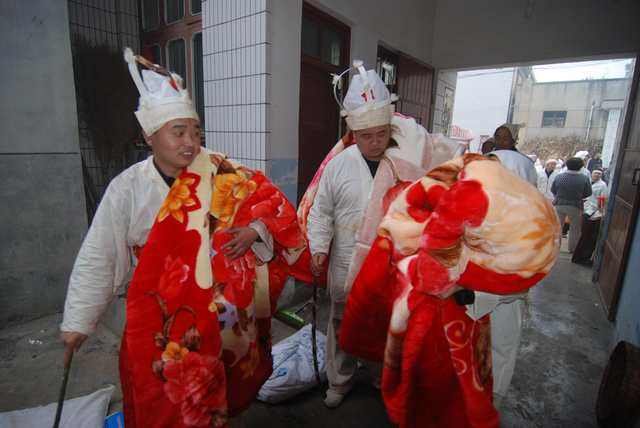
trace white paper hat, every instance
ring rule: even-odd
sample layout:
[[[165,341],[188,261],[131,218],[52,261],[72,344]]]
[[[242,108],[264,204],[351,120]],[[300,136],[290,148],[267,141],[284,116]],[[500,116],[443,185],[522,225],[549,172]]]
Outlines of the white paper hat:
[[[390,94],[386,86],[378,75],[374,70],[365,71],[362,61],[354,60],[353,67],[359,72],[353,76],[346,95],[342,103],[336,98],[342,109],[341,114],[344,118],[346,115],[346,121],[350,129],[355,130],[359,130],[384,125],[390,124],[395,109],[392,103],[398,99],[395,94]],[[343,74],[350,70],[350,69],[338,76],[334,76],[334,95],[335,93],[335,88]]]
[[[134,55],[130,48],[125,48],[124,57],[133,80],[140,94],[139,104],[135,115],[145,133],[150,136],[157,131],[170,120],[179,119],[191,119],[200,120],[187,91],[183,86],[183,79],[178,75],[170,72],[138,55]],[[142,71],[142,77],[138,69],[137,62],[150,69]]]

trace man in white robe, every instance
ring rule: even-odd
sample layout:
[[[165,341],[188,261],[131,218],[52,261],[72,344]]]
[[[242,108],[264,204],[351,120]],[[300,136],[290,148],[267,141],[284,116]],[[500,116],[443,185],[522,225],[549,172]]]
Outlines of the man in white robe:
[[[339,349],[337,337],[346,301],[345,285],[356,242],[356,235],[361,225],[369,200],[376,170],[390,142],[391,131],[390,127],[393,111],[391,95],[375,72],[370,70],[353,78],[344,102],[345,107],[350,114],[346,118],[347,124],[354,133],[356,144],[347,148],[328,163],[320,181],[318,190],[308,218],[308,235],[312,259],[312,271],[317,274],[321,271],[330,252],[331,255],[328,268],[328,284],[331,303],[329,324],[327,332],[327,375],[329,383],[325,404],[329,407],[337,407],[352,387],[352,379],[357,368],[357,359]],[[377,101],[376,105],[366,102],[366,95]],[[352,113],[358,110],[362,111],[359,115]],[[371,86],[367,92],[365,86]]]
[[[573,156],[579,158],[583,161],[583,165],[580,170],[580,172],[588,178],[591,179],[591,171],[587,168],[587,164],[590,156],[588,151],[584,150],[580,151],[579,151]]]
[[[133,165],[114,178],[106,189],[77,257],[70,277],[61,330],[61,338],[65,346],[65,362],[95,330],[100,318],[119,290],[123,290],[130,278],[136,261],[135,251],[145,245],[152,226],[174,180],[198,155],[201,143],[199,119],[187,91],[181,87],[183,79],[174,74],[167,76],[165,71],[142,70],[142,78],[138,73],[136,60],[153,68],[153,64],[145,62],[144,58],[137,57],[128,49],[125,54],[132,76],[141,96],[136,115],[153,155],[143,161]],[[231,257],[243,254],[250,246],[263,262],[272,258],[272,237],[261,222],[255,222],[249,227],[236,229],[234,239],[226,245]]]
[[[439,136],[434,138],[411,118],[394,114],[395,95],[391,95],[378,75],[373,70],[365,71],[360,62],[355,62],[358,73],[353,78],[344,101],[343,114],[356,142],[328,162],[321,177],[307,220],[307,232],[312,258],[312,270],[316,275],[321,272],[329,256],[328,287],[331,300],[330,317],[327,333],[327,375],[329,383],[325,403],[330,408],[339,406],[353,385],[353,377],[357,368],[357,359],[339,348],[337,337],[350,287],[377,233],[377,224],[384,215],[381,200],[388,188],[399,181],[411,182],[421,177],[432,167],[462,153],[463,146]]]
[[[494,394],[496,405],[499,405],[506,394],[513,375],[521,337],[522,315],[526,293],[502,296],[483,292],[476,292],[474,305],[468,306],[467,314],[476,320],[490,312],[491,319],[492,363]],[[497,157],[505,167],[528,182],[536,188],[538,184],[538,175],[535,169],[534,162],[515,148],[518,131],[518,126],[514,124],[504,124],[497,128],[494,134],[496,150],[489,154]]]
[[[553,181],[558,174],[556,169],[557,165],[557,161],[554,159],[549,159],[545,162],[545,166],[542,171],[538,171],[538,178],[537,185],[538,189],[547,199],[552,200],[554,199],[554,195],[551,191],[551,188]]]

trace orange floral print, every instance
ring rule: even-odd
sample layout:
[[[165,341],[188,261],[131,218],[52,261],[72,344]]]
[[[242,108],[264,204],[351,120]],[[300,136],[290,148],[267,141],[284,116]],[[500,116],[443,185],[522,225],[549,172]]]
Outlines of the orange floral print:
[[[158,215],[158,222],[161,222],[170,216],[176,219],[178,222],[183,223],[185,218],[183,207],[194,207],[197,203],[193,196],[190,186],[195,185],[195,179],[190,177],[186,177],[184,178],[177,178],[172,186],[170,191],[162,205]]]
[[[161,357],[164,362],[175,361],[181,361],[189,353],[189,349],[180,345],[179,343],[171,341],[167,345]]]
[[[219,220],[216,229],[223,229],[231,226],[240,203],[256,190],[257,185],[254,181],[250,180],[248,175],[241,170],[236,170],[236,173],[231,173],[217,174],[214,179],[214,186],[210,211],[213,216]]]

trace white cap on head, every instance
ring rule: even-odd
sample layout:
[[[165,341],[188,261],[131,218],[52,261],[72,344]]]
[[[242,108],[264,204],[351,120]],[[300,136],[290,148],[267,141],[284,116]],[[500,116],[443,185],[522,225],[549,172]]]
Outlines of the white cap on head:
[[[574,157],[581,158],[579,159],[585,160],[589,155],[588,151],[579,151],[575,153]]]
[[[178,74],[168,72],[161,67],[140,56],[134,55],[130,48],[125,48],[124,57],[133,80],[140,94],[139,104],[135,115],[145,133],[150,136],[157,131],[170,120],[179,119],[199,119],[187,90],[183,88],[183,80]],[[138,69],[137,63],[142,64],[152,70],[142,70],[142,77]]]
[[[355,130],[359,130],[384,125],[390,124],[395,109],[392,103],[397,100],[396,94],[390,94],[385,84],[374,70],[365,71],[362,61],[355,60],[353,64],[358,73],[353,76],[346,95],[343,102],[341,115],[346,117],[346,121],[350,129]]]

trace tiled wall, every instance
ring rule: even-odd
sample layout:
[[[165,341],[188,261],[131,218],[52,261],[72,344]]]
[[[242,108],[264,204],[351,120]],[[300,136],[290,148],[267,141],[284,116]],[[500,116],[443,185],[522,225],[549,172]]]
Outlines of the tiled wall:
[[[206,144],[209,148],[225,153],[230,157],[252,168],[266,170],[270,130],[268,118],[269,104],[270,68],[268,62],[270,51],[270,43],[268,38],[269,12],[269,0],[204,0],[203,5],[203,56],[206,130]]]

